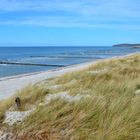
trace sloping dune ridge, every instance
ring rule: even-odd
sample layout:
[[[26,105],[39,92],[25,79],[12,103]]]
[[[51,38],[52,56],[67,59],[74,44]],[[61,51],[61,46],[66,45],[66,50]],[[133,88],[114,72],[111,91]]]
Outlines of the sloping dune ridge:
[[[136,140],[140,140],[140,54],[135,54],[133,55],[109,59],[77,65],[72,67],[54,71],[53,76],[48,76],[52,72],[42,72],[41,78],[37,81],[37,75],[29,75],[33,78],[31,79],[27,76],[19,77],[19,79],[26,79],[28,85],[19,86],[15,94],[7,92],[7,96],[13,96],[0,101],[0,140],[76,140],[128,140],[132,139]],[[14,102],[16,96],[21,99],[21,106],[17,107]],[[13,84],[16,82],[12,82],[8,84]],[[5,78],[2,82],[7,81]],[[33,80],[32,84],[30,80]],[[20,89],[23,86],[25,88]],[[34,80],[33,77],[36,77]]]

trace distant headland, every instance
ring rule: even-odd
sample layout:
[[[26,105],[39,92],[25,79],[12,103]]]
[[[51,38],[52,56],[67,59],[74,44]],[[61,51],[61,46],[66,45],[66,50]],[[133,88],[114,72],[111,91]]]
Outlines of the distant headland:
[[[115,47],[129,47],[136,48],[140,48],[140,44],[116,44],[112,46]]]

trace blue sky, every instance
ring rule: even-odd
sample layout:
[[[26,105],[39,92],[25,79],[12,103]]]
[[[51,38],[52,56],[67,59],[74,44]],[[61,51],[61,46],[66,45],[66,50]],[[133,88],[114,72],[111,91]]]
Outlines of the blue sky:
[[[59,46],[63,45],[74,46],[86,45],[90,46],[99,45],[110,45],[118,43],[140,43],[140,0],[0,0],[0,45],[38,45]]]

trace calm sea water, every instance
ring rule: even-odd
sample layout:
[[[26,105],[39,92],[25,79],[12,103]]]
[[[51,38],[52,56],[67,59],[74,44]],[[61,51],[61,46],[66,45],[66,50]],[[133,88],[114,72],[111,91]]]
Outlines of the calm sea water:
[[[140,48],[136,48],[118,47],[112,47],[108,46],[98,47],[88,47],[84,46],[86,47],[0,47],[0,61],[19,62],[29,63],[46,64],[69,65],[76,64],[93,60],[108,58],[115,56],[119,56],[128,54],[136,52],[140,52]],[[54,69],[55,67],[34,66],[26,66],[8,65],[4,65],[0,64],[0,77],[10,76],[19,74],[23,74],[27,73],[40,71],[45,70]]]

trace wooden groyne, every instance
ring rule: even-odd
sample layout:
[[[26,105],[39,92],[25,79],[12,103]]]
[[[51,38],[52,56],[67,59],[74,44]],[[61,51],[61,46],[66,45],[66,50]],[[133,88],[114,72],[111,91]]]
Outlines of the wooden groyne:
[[[18,65],[31,66],[43,66],[56,67],[65,67],[67,65],[60,65],[46,64],[39,64],[31,63],[27,63],[13,62],[5,62],[7,61],[3,62],[5,61],[0,61],[0,64],[4,64],[13,65]]]
[[[96,57],[84,56],[64,56],[58,55],[60,56],[47,56],[48,59],[49,58],[69,58],[82,59],[100,59],[100,57]],[[45,58],[46,56],[29,56],[32,58]]]

